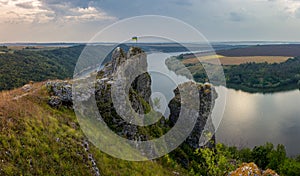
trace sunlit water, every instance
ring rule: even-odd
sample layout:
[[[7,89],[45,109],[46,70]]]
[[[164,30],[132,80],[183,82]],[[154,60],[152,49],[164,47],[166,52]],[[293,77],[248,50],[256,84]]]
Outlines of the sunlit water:
[[[216,87],[219,97],[216,101],[215,107],[212,114],[214,125],[218,127],[216,133],[217,141],[230,145],[234,145],[240,147],[253,147],[257,145],[262,145],[267,142],[271,142],[275,145],[279,143],[285,145],[289,155],[293,155],[300,154],[300,91],[296,90],[287,92],[282,92],[270,94],[263,94],[259,93],[253,94],[226,88],[224,87]],[[177,85],[188,80],[187,78],[177,75],[166,67],[165,63],[165,59],[171,56],[177,55],[181,53],[171,53],[167,54],[161,53],[148,54],[148,68],[152,81],[152,99],[156,98],[160,98],[160,106],[157,110],[161,112],[167,117],[169,116],[169,110],[167,106],[168,103],[174,96],[173,90],[177,87]],[[226,105],[223,104],[225,97],[226,99]],[[219,115],[223,113],[223,117]]]
[[[289,155],[293,155],[300,154],[300,91],[298,90],[268,94],[257,93],[253,94],[235,90],[227,89],[227,98],[224,115],[216,134],[218,141],[230,145],[234,145],[240,147],[252,147],[270,142],[276,145],[279,143],[285,145]],[[219,91],[227,88],[221,87],[217,87]]]
[[[173,91],[178,85],[187,81],[189,81],[186,77],[178,75],[177,75],[172,71],[169,70],[165,64],[165,60],[170,57],[173,56],[179,55],[181,53],[153,53],[147,55],[148,67],[148,71],[151,77],[151,87],[152,95],[151,97],[153,101],[157,97],[160,101],[159,100],[160,108],[155,109],[162,113],[165,117],[169,117],[170,112],[167,105],[174,96],[174,92]]]

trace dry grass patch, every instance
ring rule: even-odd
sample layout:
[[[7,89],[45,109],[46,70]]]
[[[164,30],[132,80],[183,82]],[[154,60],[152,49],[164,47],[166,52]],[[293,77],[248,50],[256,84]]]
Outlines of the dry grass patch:
[[[199,61],[207,63],[212,63],[212,64],[216,63],[216,59],[219,59],[222,65],[238,65],[251,62],[260,63],[266,62],[269,63],[279,63],[284,62],[290,58],[292,57],[288,56],[252,56],[234,57],[230,57],[219,55],[212,55],[210,56],[204,56],[195,58],[191,58],[183,60],[183,63],[186,64],[194,64],[199,63]]]
[[[203,62],[207,62],[222,58],[223,57],[225,56],[219,55],[208,55],[206,56],[202,56],[191,58],[185,59],[181,62],[183,63],[186,64],[195,64],[201,62],[199,61]]]

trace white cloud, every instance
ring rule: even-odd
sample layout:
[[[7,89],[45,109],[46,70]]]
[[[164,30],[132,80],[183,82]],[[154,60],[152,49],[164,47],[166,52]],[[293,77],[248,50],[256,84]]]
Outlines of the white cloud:
[[[29,38],[40,40],[55,40],[59,41],[74,40],[86,40],[88,36],[93,36],[93,32],[97,32],[103,28],[105,24],[110,24],[118,19],[140,15],[150,14],[170,16],[184,21],[194,26],[210,40],[300,40],[299,34],[300,22],[300,0],[194,0],[188,0],[184,1],[176,0],[104,0],[0,0],[0,28],[0,32],[5,32],[5,40],[17,40],[18,38],[26,40]],[[34,31],[35,36],[29,36],[27,31]],[[159,28],[153,28],[153,30],[159,30]]]
[[[1,0],[0,7],[0,19],[1,23],[18,23],[39,22],[46,22],[51,19],[50,16],[53,12],[43,8],[41,2],[37,0],[25,0],[5,1]]]
[[[15,1],[0,0],[0,21],[3,23],[45,23],[53,21],[64,22],[80,22],[98,20],[115,20],[116,18],[108,15],[103,11],[97,8],[93,7],[88,7],[84,8],[80,7],[74,7],[69,3],[55,4],[55,6],[48,5],[44,1],[36,0],[13,0]]]
[[[82,7],[75,7],[77,8],[72,8],[69,10],[69,14],[63,17],[63,20],[72,21],[78,21],[103,20],[116,20],[116,18],[108,15],[105,13],[101,11],[100,11],[94,7],[80,8]]]
[[[300,1],[292,0],[281,0],[281,3],[286,6],[286,10],[291,13],[294,14],[295,14],[295,13],[300,6]]]

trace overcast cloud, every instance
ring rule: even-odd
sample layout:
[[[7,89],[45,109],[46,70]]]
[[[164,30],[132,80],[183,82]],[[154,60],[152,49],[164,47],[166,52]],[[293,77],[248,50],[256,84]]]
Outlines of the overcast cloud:
[[[22,42],[31,41],[36,42],[63,41],[87,41],[100,30],[106,26],[115,22],[121,19],[139,15],[162,15],[177,18],[195,27],[209,39],[214,41],[235,40],[262,40],[285,41],[300,41],[299,31],[300,27],[300,1],[296,0],[193,0],[97,0],[91,1],[87,0],[0,0],[0,28],[1,38],[0,42]]]

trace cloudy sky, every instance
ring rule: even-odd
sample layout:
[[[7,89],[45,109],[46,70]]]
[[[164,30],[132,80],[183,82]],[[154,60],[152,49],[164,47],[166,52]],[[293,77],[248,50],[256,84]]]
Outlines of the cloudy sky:
[[[162,15],[177,18],[193,26],[206,36],[209,41],[246,41],[253,40],[260,41],[264,40],[273,41],[300,41],[300,0],[95,0],[91,1],[87,0],[0,0],[0,42],[54,42],[87,41],[99,31],[105,27],[120,20],[130,17],[142,15]]]

